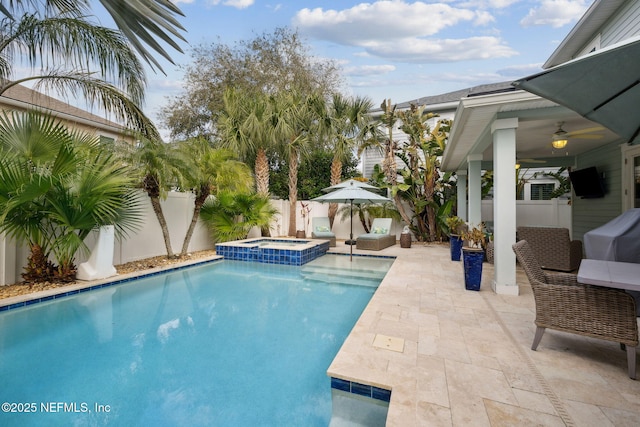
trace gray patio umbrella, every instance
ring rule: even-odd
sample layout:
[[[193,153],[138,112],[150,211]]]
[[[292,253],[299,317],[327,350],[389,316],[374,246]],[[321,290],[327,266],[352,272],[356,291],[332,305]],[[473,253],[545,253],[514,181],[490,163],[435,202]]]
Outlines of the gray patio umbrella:
[[[615,44],[536,74],[513,82],[514,86],[543,97],[566,107],[593,121],[603,125],[631,143],[640,132],[640,114],[636,114],[640,101],[640,41],[640,37],[634,37],[620,43]]]
[[[347,187],[341,188],[311,200],[323,203],[350,203],[350,240],[353,241],[353,204],[366,203],[382,203],[391,201],[390,199],[371,192],[363,188],[356,186],[355,183],[350,183]],[[350,248],[350,260],[352,260],[353,245],[351,243]]]
[[[355,187],[362,188],[369,190],[379,190],[379,188],[363,182],[353,179],[349,179],[338,184],[322,189],[323,192],[329,192],[337,190],[343,188]]]

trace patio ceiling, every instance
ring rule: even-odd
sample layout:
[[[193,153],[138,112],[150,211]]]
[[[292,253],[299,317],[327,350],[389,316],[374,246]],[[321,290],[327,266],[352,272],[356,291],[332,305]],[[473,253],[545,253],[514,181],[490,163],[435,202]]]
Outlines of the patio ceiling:
[[[516,131],[516,148],[517,156],[523,167],[538,167],[571,165],[575,164],[575,156],[620,139],[616,134],[566,108],[533,94],[520,90],[474,97],[463,98],[459,103],[449,141],[443,157],[442,169],[446,171],[453,171],[467,168],[467,156],[481,154],[483,169],[493,169],[493,155],[491,125],[495,119],[518,118],[518,127]],[[585,129],[600,128],[600,130],[586,134],[594,138],[569,137],[567,146],[559,151],[551,146],[553,134],[558,128],[558,122],[563,122],[562,129],[569,133]],[[533,159],[538,162],[528,162],[522,159]]]

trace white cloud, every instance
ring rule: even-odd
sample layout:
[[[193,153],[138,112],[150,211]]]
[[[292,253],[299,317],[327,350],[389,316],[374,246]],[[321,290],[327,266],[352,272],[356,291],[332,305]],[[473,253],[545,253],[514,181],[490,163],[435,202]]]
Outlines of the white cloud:
[[[461,7],[470,8],[493,9],[504,9],[523,0],[470,0],[468,1],[459,3],[458,6]]]
[[[211,5],[216,5],[221,4],[225,6],[229,6],[234,7],[238,9],[243,9],[253,5],[255,1],[256,0],[211,0]]]
[[[345,75],[350,76],[356,76],[360,77],[363,76],[382,75],[387,74],[396,70],[396,67],[393,65],[363,65],[361,66],[348,66],[343,69]]]
[[[373,55],[391,60],[410,63],[437,63],[496,58],[513,56],[518,53],[502,43],[499,38],[486,36],[487,37],[473,37],[465,39],[437,39],[431,40],[414,38],[396,42],[372,42],[365,46],[366,50]]]
[[[482,26],[487,25],[490,23],[495,22],[495,18],[493,15],[486,11],[477,11],[476,14],[476,18],[474,21],[474,25]]]
[[[317,8],[300,10],[293,18],[293,25],[299,28],[301,32],[308,36],[342,45],[362,47],[368,55],[410,63],[427,63],[448,62],[513,56],[517,53],[496,37],[473,37],[457,39],[429,38],[448,28],[458,25],[488,25],[496,20],[488,11],[456,8],[442,2],[429,4],[420,1],[409,3],[403,0],[385,0],[372,3],[361,3],[348,9],[338,10]]]
[[[542,0],[540,6],[535,8],[530,9],[528,15],[521,20],[520,24],[526,27],[531,26],[537,26],[548,25],[557,28],[576,21],[584,14],[588,7],[587,0]]]
[[[407,3],[403,1],[380,1],[373,3],[361,3],[349,9],[339,11],[335,10],[311,9],[306,8],[299,11],[293,18],[293,24],[306,34],[321,39],[329,40],[343,44],[358,45],[369,40],[384,39],[399,39],[410,37],[429,36],[437,33],[444,29],[465,21],[470,22],[477,18],[476,12],[465,9],[457,9],[442,3],[428,4],[421,2]]]

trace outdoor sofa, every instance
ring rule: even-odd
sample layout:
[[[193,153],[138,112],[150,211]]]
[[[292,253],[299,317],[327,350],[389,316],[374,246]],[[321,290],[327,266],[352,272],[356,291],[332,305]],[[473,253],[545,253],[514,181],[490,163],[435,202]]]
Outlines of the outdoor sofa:
[[[396,244],[396,237],[391,232],[392,218],[375,218],[372,223],[370,233],[363,234],[358,236],[356,242],[356,248],[364,250],[373,250],[378,251]]]

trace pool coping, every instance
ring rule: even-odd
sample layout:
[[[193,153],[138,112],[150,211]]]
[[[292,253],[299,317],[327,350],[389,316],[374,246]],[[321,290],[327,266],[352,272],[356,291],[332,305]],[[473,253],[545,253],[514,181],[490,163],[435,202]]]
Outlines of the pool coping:
[[[0,299],[0,312],[21,308],[32,305],[95,290],[149,277],[171,271],[176,271],[194,266],[223,260],[224,258],[218,254],[213,256],[171,265],[151,268],[146,270],[136,271],[120,275],[120,274],[106,278],[89,281],[78,281],[71,285],[30,293],[2,299]]]

